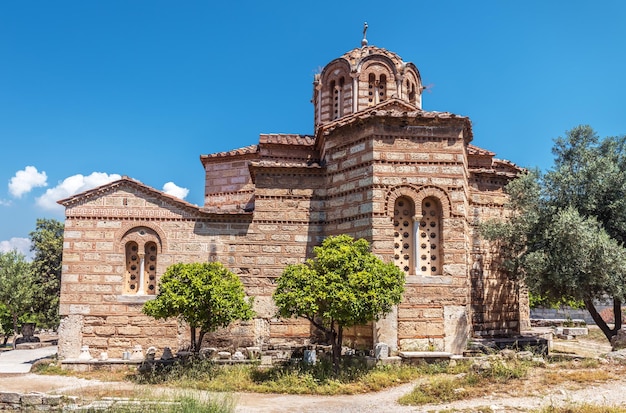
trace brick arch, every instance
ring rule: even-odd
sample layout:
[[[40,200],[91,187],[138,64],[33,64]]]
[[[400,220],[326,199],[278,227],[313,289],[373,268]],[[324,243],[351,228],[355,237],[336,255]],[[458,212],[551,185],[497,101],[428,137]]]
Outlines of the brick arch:
[[[393,220],[394,214],[394,207],[397,199],[401,197],[406,197],[410,199],[414,204],[414,208],[417,208],[417,202],[419,190],[409,185],[403,185],[395,187],[388,192],[385,201],[385,210],[388,217]]]
[[[156,243],[159,253],[166,249],[166,239],[164,231],[159,226],[152,223],[139,221],[137,222],[124,223],[120,229],[116,233],[115,238],[118,242],[117,245],[119,252],[124,252],[126,242],[130,241],[134,241],[138,243],[138,245],[143,245],[149,241],[153,241]],[[155,234],[147,234],[149,237],[142,236],[134,231],[143,227],[152,230]]]
[[[412,200],[416,213],[421,209],[422,202],[425,198],[432,197],[437,199],[441,206],[443,218],[450,218],[451,214],[451,203],[448,194],[443,190],[434,186],[426,186],[419,188],[409,185],[402,185],[391,189],[387,194],[385,201],[385,212],[392,220],[394,215],[394,207],[396,200],[400,197],[406,197]]]
[[[439,201],[443,218],[450,218],[451,214],[451,203],[448,194],[440,188],[432,186],[428,186],[422,188],[419,192],[416,200],[416,204],[417,208],[421,209],[421,206],[424,199],[430,197],[437,199]]]
[[[365,58],[361,61],[357,70],[359,74],[359,79],[362,81],[368,81],[368,73],[386,74],[389,76],[388,81],[395,82],[397,75],[397,71],[396,66],[392,60],[386,56],[378,55],[373,55]]]

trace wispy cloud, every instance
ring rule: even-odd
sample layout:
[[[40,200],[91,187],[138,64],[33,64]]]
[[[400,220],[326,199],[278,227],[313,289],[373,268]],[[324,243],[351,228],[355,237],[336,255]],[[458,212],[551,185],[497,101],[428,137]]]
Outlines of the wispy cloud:
[[[17,171],[14,177],[11,178],[8,187],[12,196],[19,198],[26,193],[30,192],[35,187],[43,187],[47,186],[47,176],[44,171],[38,172],[37,168],[33,166],[26,166],[24,170]]]
[[[189,191],[189,189],[180,187],[175,184],[172,182],[168,182],[163,185],[163,190],[166,194],[174,196],[183,199],[188,195]]]
[[[122,177],[117,174],[110,174],[99,172],[94,172],[87,176],[80,174],[71,176],[65,179],[56,186],[47,190],[44,194],[36,199],[37,205],[44,209],[54,211],[62,211],[63,207],[56,202],[76,194],[119,179]]]
[[[13,203],[10,200],[0,199],[0,206],[9,206]]]
[[[19,238],[15,237],[8,240],[0,241],[0,252],[5,253],[14,250],[16,250],[26,256],[27,260],[31,261],[33,257],[33,251],[30,250],[31,246],[31,242],[29,238]]]

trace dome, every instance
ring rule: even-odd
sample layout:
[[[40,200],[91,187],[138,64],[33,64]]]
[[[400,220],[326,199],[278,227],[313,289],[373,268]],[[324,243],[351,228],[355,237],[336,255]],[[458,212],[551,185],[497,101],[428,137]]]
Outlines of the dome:
[[[315,76],[314,85],[315,127],[331,122],[342,117],[371,107],[391,98],[399,99],[421,110],[421,94],[423,89],[419,72],[414,64],[405,62],[397,54],[382,48],[366,45],[362,47],[353,49],[327,64],[321,72]]]

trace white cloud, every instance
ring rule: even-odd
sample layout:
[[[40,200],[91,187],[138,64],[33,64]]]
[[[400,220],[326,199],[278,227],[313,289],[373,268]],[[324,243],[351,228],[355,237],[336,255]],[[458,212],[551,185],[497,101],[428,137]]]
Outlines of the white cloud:
[[[176,185],[172,182],[167,182],[163,187],[163,192],[167,193],[166,194],[174,196],[183,199],[188,195],[189,191],[189,189],[180,187]]]
[[[0,206],[8,206],[12,205],[12,202],[10,200],[0,199]]]
[[[56,202],[60,200],[64,199],[76,194],[119,179],[122,177],[117,174],[110,174],[98,172],[94,172],[87,176],[80,174],[71,176],[65,179],[56,186],[47,190],[45,194],[36,199],[37,205],[44,209],[55,211],[62,211],[63,207]]]
[[[42,171],[41,173],[37,171],[36,167],[32,166],[26,166],[24,170],[17,171],[14,177],[11,178],[9,184],[9,192],[15,197],[19,198],[24,194],[30,192],[35,187],[43,187],[47,186],[47,177],[46,173]]]
[[[6,241],[0,241],[0,252],[5,253],[14,250],[16,250],[26,256],[27,261],[32,261],[34,252],[30,250],[31,246],[31,242],[29,238],[18,238],[14,237]]]

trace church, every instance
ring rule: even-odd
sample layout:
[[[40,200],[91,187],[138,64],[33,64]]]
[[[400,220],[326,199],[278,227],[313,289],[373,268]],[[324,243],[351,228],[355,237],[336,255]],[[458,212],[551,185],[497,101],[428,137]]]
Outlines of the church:
[[[345,234],[369,241],[376,256],[395,264],[407,274],[403,301],[384,319],[348,330],[343,341],[355,348],[372,349],[378,342],[387,344],[391,352],[433,349],[460,354],[471,337],[517,335],[528,323],[528,307],[518,284],[498,271],[488,244],[480,239],[478,223],[505,215],[505,185],[522,171],[510,161],[496,159],[493,152],[474,146],[471,119],[446,112],[430,112],[422,109],[423,84],[417,67],[389,50],[369,45],[364,35],[361,45],[328,63],[313,80],[314,135],[262,134],[255,144],[225,152],[199,155],[205,172],[204,205],[196,206],[127,177],[59,201],[66,208],[60,305],[59,356],[66,359],[78,357],[82,345],[118,358],[135,346],[180,349],[188,344],[188,331],[175,320],[157,321],[141,313],[143,304],[157,295],[160,276],[171,263],[219,261],[240,277],[248,296],[253,296],[256,318],[206,336],[205,342],[212,347],[272,347],[310,343],[314,333],[307,320],[277,318],[272,296],[276,280],[287,265],[305,261],[326,236]]]

